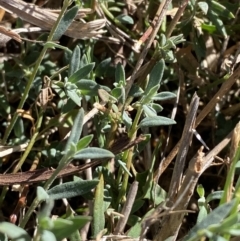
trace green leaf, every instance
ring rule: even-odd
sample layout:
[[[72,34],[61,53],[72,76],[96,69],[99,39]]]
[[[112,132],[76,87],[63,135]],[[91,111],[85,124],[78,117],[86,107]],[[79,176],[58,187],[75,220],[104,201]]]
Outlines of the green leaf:
[[[60,21],[54,33],[53,37],[53,41],[56,41],[64,34],[71,24],[76,16],[78,12],[79,8],[78,6],[74,6],[64,14],[64,15]]]
[[[122,105],[125,101],[125,89],[122,87],[118,87],[114,88],[111,92],[112,96],[116,98],[119,102],[120,103],[122,103]]]
[[[161,60],[155,65],[150,74],[149,80],[146,90],[143,92],[148,93],[154,86],[159,85],[160,85],[163,76],[165,65],[164,60],[163,59]]]
[[[210,10],[209,9],[207,16],[208,14],[208,16],[211,21],[216,27],[219,33],[223,35],[226,39],[227,35],[226,29],[225,27],[222,20],[221,20],[217,14]]]
[[[95,188],[99,181],[97,180],[80,180],[78,181],[68,182],[55,186],[47,191],[47,192],[51,199],[56,200],[58,200],[64,198],[70,198],[83,195],[84,194],[89,192],[94,188]]]
[[[50,231],[46,230],[42,230],[41,233],[41,239],[39,240],[44,241],[57,241],[57,240],[54,234]]]
[[[81,92],[81,94],[85,95],[96,96],[98,94],[98,90],[102,87],[99,85],[98,85],[95,81],[87,79],[82,79],[78,81],[77,80],[76,84],[78,88]]]
[[[103,175],[101,175],[99,183],[96,189],[95,195],[95,199],[93,209],[93,217],[92,228],[92,232],[93,238],[97,238],[95,237],[103,230],[105,226],[105,222],[104,207],[105,207],[104,202],[104,180]]]
[[[72,76],[79,68],[80,66],[80,61],[81,55],[79,46],[77,45],[73,51],[70,64],[69,66],[68,77]]]
[[[155,103],[151,103],[148,105],[156,111],[156,113],[157,113],[162,111],[163,109],[164,108],[160,105]]]
[[[203,35],[198,36],[198,34],[194,32],[193,35],[193,39],[194,49],[196,53],[198,60],[200,61],[204,58],[206,57],[206,47],[205,40]]]
[[[115,83],[116,81],[119,85],[121,83],[125,85],[126,81],[125,77],[125,73],[123,65],[122,66],[119,62],[116,67],[115,76]]]
[[[130,129],[132,125],[132,120],[128,115],[126,111],[123,111],[122,119],[128,130],[129,129]]]
[[[234,14],[230,11],[224,6],[218,2],[217,2],[213,0],[211,0],[209,4],[210,9],[217,14],[217,15],[222,16],[229,19],[233,19],[235,18]]]
[[[208,10],[208,4],[205,2],[199,2],[197,3],[199,7],[203,12],[205,15],[207,14]]]
[[[208,203],[213,200],[220,200],[222,197],[224,193],[224,191],[214,191],[214,192],[209,194],[206,199],[207,204]]]
[[[183,241],[187,241],[194,240],[197,236],[199,231],[205,229],[206,229],[211,225],[215,224],[219,224],[230,212],[234,205],[235,205],[236,199],[233,199],[233,200],[223,205],[219,206],[215,209],[205,218],[199,223],[193,227],[187,235],[183,239]]]
[[[68,237],[77,230],[82,228],[87,222],[91,221],[91,217],[83,216],[77,216],[66,219],[59,218],[55,220],[54,221],[54,227],[49,231],[53,232],[57,239],[58,240],[63,240],[63,239]]]
[[[107,72],[110,67],[111,62],[111,58],[108,58],[104,60],[99,64],[98,64],[95,70],[95,75],[98,77],[105,77],[107,74]]]
[[[161,126],[166,125],[170,125],[175,124],[177,123],[173,120],[172,119],[160,116],[157,116],[153,117],[147,117],[142,120],[139,125],[139,128],[146,127]]]
[[[205,193],[205,191],[202,185],[201,184],[197,186],[197,192],[200,197],[204,197]]]
[[[141,97],[144,93],[143,89],[138,86],[135,84],[133,84],[130,90],[129,95],[130,96],[135,97],[133,98]]]
[[[152,99],[156,94],[160,86],[159,84],[155,86],[154,86],[150,89],[147,91],[146,90],[140,102],[143,104],[147,104],[153,101],[152,100]]]
[[[93,134],[85,136],[79,140],[76,147],[77,147],[77,151],[79,151],[85,148],[89,145],[93,138]]]
[[[121,161],[122,160],[117,160],[117,162],[119,165],[120,166],[121,166],[124,171],[127,172],[130,177],[132,177],[131,173],[129,171],[126,166],[126,163]]]
[[[80,107],[81,105],[81,101],[82,99],[78,94],[76,89],[70,89],[72,90],[66,89],[66,94],[76,105]]]
[[[68,78],[68,81],[75,84],[80,80],[88,76],[93,69],[95,65],[95,63],[91,63],[89,64],[88,64],[81,68]]]
[[[84,110],[81,108],[78,113],[74,121],[73,126],[71,130],[71,133],[69,137],[65,147],[64,152],[67,152],[70,148],[71,143],[77,144],[79,139],[82,132],[83,121],[84,117]]]
[[[11,223],[7,222],[1,222],[0,225],[0,232],[7,235],[9,239],[12,239],[14,241],[31,241],[31,238],[26,231],[19,227]]]
[[[116,17],[116,20],[117,18],[120,22],[128,24],[132,24],[130,25],[134,24],[134,20],[128,15],[122,14]]]
[[[44,201],[50,198],[49,197],[49,196],[45,190],[40,186],[38,186],[37,189],[37,197],[38,201]]]
[[[94,159],[109,158],[113,158],[114,156],[115,155],[111,152],[107,150],[101,148],[93,147],[88,147],[90,148],[86,148],[76,153],[76,156],[75,154],[74,159]]]
[[[156,112],[151,106],[147,105],[143,105],[142,107],[144,112],[147,117],[152,117],[157,116],[157,113]]]
[[[167,92],[163,92],[156,94],[153,98],[152,96],[152,100],[163,101],[172,99],[176,98],[176,95],[173,93],[169,92],[165,91]]]

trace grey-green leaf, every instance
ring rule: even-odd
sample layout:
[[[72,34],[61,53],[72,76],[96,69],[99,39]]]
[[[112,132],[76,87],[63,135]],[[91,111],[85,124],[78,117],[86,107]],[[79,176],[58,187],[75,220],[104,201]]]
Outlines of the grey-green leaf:
[[[53,228],[49,231],[53,232],[57,239],[58,240],[63,240],[63,239],[68,237],[74,232],[77,230],[82,228],[87,222],[91,221],[91,217],[85,216],[74,216],[76,217],[71,217],[67,219],[57,218],[59,219],[54,220],[54,228]]]
[[[85,148],[89,145],[93,138],[93,135],[92,134],[90,135],[85,136],[79,140],[76,146],[77,147],[77,151],[79,151],[84,148]]]
[[[47,192],[51,199],[56,200],[64,198],[70,198],[82,195],[89,192],[94,188],[95,188],[99,181],[97,180],[80,180],[78,181],[68,182],[55,186],[49,190]]]
[[[44,201],[48,199],[49,199],[49,197],[46,191],[40,186],[38,186],[37,189],[37,199],[40,201]]]
[[[170,125],[175,124],[177,123],[173,120],[172,119],[160,116],[157,116],[153,117],[147,117],[142,120],[139,125],[139,128],[146,127],[161,126],[166,125]]]
[[[68,74],[69,78],[71,76],[79,69],[80,65],[80,61],[81,55],[79,46],[77,45],[74,50],[71,57],[71,60],[69,68]]]
[[[88,147],[90,148],[86,148],[78,152],[77,153],[74,157],[74,159],[94,159],[109,158],[113,158],[114,156],[115,155],[111,152],[107,150],[101,148],[93,147]]]
[[[125,73],[124,68],[119,62],[116,68],[115,75],[115,80],[118,84],[119,83],[121,82],[125,84],[126,80],[125,79]]]
[[[72,83],[76,83],[80,80],[86,77],[87,77],[88,73],[89,75],[90,73],[94,67],[95,65],[95,63],[91,63],[89,64],[88,64],[81,68],[72,75],[69,77],[68,81]]]
[[[80,107],[81,105],[81,99],[82,99],[78,94],[76,90],[66,90],[66,94],[76,105]]]
[[[132,18],[130,16],[122,14],[122,15],[117,16],[116,18],[123,23],[130,24],[134,24],[134,22]]]
[[[176,98],[176,95],[173,93],[166,91],[164,92],[162,92],[155,95],[152,99],[152,100],[163,101],[172,99]]]
[[[190,240],[194,240],[194,236],[195,238],[199,230],[201,230],[205,229],[209,226],[211,225],[220,223],[229,213],[235,204],[236,203],[236,199],[233,199],[233,200],[227,203],[220,206],[219,206],[215,209],[205,218],[191,229],[187,236],[185,236],[183,240],[185,241]]]
[[[74,6],[64,14],[64,15],[60,21],[58,26],[54,33],[53,37],[53,41],[55,41],[59,39],[66,31],[73,21],[76,16],[78,12],[79,7],[78,6]]]
[[[203,12],[205,15],[207,14],[208,10],[208,4],[205,2],[199,2],[197,3],[199,7]]]
[[[57,240],[54,234],[51,232],[47,230],[43,230],[41,234],[41,241],[57,241]]]
[[[99,183],[96,189],[95,195],[95,199],[93,209],[93,217],[92,228],[92,232],[93,238],[97,238],[96,237],[104,228],[105,224],[104,207],[105,209],[104,200],[104,181],[103,174],[102,176],[101,174]]]
[[[74,121],[73,126],[71,130],[71,133],[66,144],[65,148],[65,152],[66,152],[70,149],[71,143],[77,144],[81,134],[82,130],[84,114],[84,110],[81,108],[76,117]]]
[[[8,237],[9,238],[15,241],[31,241],[31,238],[25,230],[11,223],[7,222],[1,222],[0,225],[0,232],[6,234]]]
[[[165,63],[163,59],[158,62],[157,63],[152,70],[150,74],[150,76],[147,88],[146,87],[145,93],[148,93],[149,90],[153,88],[152,87],[156,86],[156,85],[160,84],[163,76],[165,65]]]
[[[147,117],[152,117],[157,116],[157,114],[155,110],[151,107],[148,105],[144,105],[142,106],[144,111],[144,112]]]

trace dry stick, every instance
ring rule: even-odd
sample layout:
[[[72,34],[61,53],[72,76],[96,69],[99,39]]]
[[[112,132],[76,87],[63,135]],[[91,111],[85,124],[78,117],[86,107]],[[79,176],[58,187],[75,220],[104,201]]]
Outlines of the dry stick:
[[[131,186],[128,193],[127,198],[127,199],[124,205],[121,214],[124,216],[120,218],[117,224],[113,234],[118,234],[123,232],[130,214],[135,200],[138,188],[138,184],[140,184],[136,181],[134,181]]]
[[[180,5],[177,12],[176,13],[170,24],[167,29],[166,34],[166,38],[169,38],[171,35],[174,29],[178,22],[178,21],[183,13],[187,5],[189,0],[183,0],[185,1],[181,1]]]
[[[130,90],[133,84],[135,77],[135,76],[141,67],[144,60],[152,43],[154,40],[160,27],[164,17],[167,11],[168,7],[172,1],[173,0],[164,0],[160,5],[156,14],[156,19],[157,17],[156,23],[153,30],[144,47],[139,57],[139,59],[133,71],[131,78],[128,82],[126,88],[126,96],[128,96]]]
[[[233,73],[229,78],[229,79],[224,82],[219,90],[214,96],[200,113],[197,117],[196,120],[194,127],[195,130],[196,128],[207,115],[215,106],[221,99],[221,97],[225,95],[230,89],[237,79],[240,78],[240,65]],[[180,140],[173,149],[165,160],[163,160],[160,171],[159,176],[160,177],[162,173],[163,173],[174,158],[178,152],[180,144]],[[157,175],[157,173],[155,173],[155,178]]]
[[[42,168],[44,169],[40,169],[33,171],[29,171],[20,173],[10,174],[0,174],[0,186],[5,186],[17,184],[31,184],[39,182],[48,180],[55,170],[50,170],[47,168]],[[89,163],[86,163],[80,166],[70,166],[72,165],[67,166],[63,169],[61,171],[58,175],[58,179],[59,178],[75,174],[87,169],[88,168],[93,167],[104,162],[104,160],[100,159],[98,160],[93,160]],[[132,141],[127,140],[122,142],[122,140],[120,144],[116,144],[109,150],[115,154],[117,154],[130,148],[138,144],[142,141],[145,140],[145,137],[140,135],[139,137]]]
[[[46,30],[51,30],[59,15],[50,11],[39,7],[33,4],[26,3],[20,0],[0,0],[0,6],[7,10],[17,14],[17,16],[32,24],[33,24]],[[84,39],[88,38],[95,37],[99,34],[98,30],[105,26],[105,19],[99,19],[87,23],[83,23],[75,21],[74,20],[68,29],[65,34],[70,37],[80,39]]]
[[[198,152],[197,157],[192,158],[186,171],[184,180],[182,184],[179,192],[175,200],[180,200],[176,206],[174,207],[173,211],[177,211],[186,209],[193,194],[197,183],[199,178],[204,171],[211,166],[212,162],[214,158],[223,148],[225,148],[230,141],[232,136],[232,132],[230,132],[218,145],[205,156],[204,155],[202,146]],[[163,220],[164,226],[159,231],[155,237],[153,241],[161,241],[166,239],[171,236],[176,237],[170,240],[175,240],[179,229],[182,223],[183,218],[185,214],[183,212],[178,214],[173,214],[169,217]],[[187,189],[185,188],[188,187],[187,193],[183,196],[180,194]]]
[[[196,93],[195,93],[192,99],[186,119],[182,136],[180,143],[179,151],[175,163],[171,181],[169,190],[168,194],[168,198],[170,203],[174,203],[175,201],[175,197],[178,192],[181,185],[182,178],[185,165],[185,162],[189,147],[191,143],[192,135],[192,131],[194,124],[199,104],[199,98]]]

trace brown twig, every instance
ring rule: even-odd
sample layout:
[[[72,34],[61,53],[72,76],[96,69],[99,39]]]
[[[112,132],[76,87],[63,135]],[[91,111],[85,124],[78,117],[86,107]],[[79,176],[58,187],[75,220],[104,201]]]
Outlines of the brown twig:
[[[209,113],[221,99],[230,89],[235,82],[236,80],[240,78],[240,65],[233,73],[229,78],[229,79],[224,82],[219,90],[213,97],[199,114],[196,119],[195,126],[194,124],[194,129],[196,129],[196,128],[201,122]],[[180,140],[172,150],[165,160],[163,160],[160,172],[160,177],[162,173],[163,173],[174,158],[178,152],[180,144]],[[155,173],[155,177],[157,174],[158,173]]]
[[[173,0],[164,0],[160,5],[157,12],[155,17],[156,19],[156,21],[152,31],[151,32],[150,36],[147,40],[145,45],[140,55],[137,63],[133,71],[131,78],[128,82],[126,88],[126,96],[128,96],[128,94],[133,84],[135,77],[135,76],[141,67],[150,47],[154,40],[160,27],[164,17],[167,11],[168,7],[172,1]]]
[[[176,198],[179,202],[174,206],[173,210],[173,214],[165,218],[162,222],[164,225],[157,233],[153,241],[159,241],[166,240],[169,236],[174,238],[170,240],[175,240],[177,236],[179,230],[185,213],[174,214],[174,211],[178,211],[186,209],[193,194],[197,183],[199,178],[205,170],[211,166],[214,158],[225,146],[229,143],[232,136],[232,132],[227,135],[227,137],[214,148],[206,156],[202,151],[203,147],[200,148],[196,157],[192,158],[189,164],[188,168],[185,173],[185,177]],[[184,196],[181,194],[187,190]]]
[[[175,15],[167,29],[166,34],[166,38],[169,38],[171,35],[180,18],[184,11],[187,5],[189,0],[183,0],[185,1],[180,1],[178,10]]]
[[[16,184],[30,184],[45,181],[53,174],[54,170],[50,170],[47,168],[43,168],[45,169],[40,169],[33,171],[29,171],[21,173],[9,174],[0,174],[0,186],[4,186]],[[102,163],[104,160],[99,159],[101,160],[94,160],[89,163],[85,163],[84,165],[78,166],[68,166],[66,167],[59,173],[58,178],[59,178],[75,174],[82,171],[95,166]],[[143,136],[138,136],[135,140],[131,141],[127,140],[123,143],[119,144],[115,143],[110,151],[111,151],[115,154],[117,154],[123,151],[136,145],[145,139],[144,138]]]
[[[121,214],[124,216],[122,218],[121,216],[116,226],[113,234],[119,234],[123,232],[127,222],[132,209],[132,207],[134,203],[137,193],[138,189],[138,182],[136,181],[134,181],[131,186],[129,190],[127,198],[122,210]]]
[[[180,143],[179,151],[176,160],[174,167],[173,173],[169,190],[168,195],[169,201],[175,202],[175,196],[178,192],[181,185],[182,178],[185,165],[185,162],[189,147],[191,143],[192,135],[192,131],[194,124],[199,104],[199,98],[195,93],[192,99],[186,119],[182,136]]]

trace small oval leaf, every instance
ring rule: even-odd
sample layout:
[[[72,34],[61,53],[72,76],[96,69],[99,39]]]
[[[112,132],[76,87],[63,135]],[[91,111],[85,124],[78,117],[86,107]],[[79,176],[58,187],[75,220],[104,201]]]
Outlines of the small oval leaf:
[[[159,61],[153,68],[150,74],[148,85],[145,91],[145,93],[148,93],[150,89],[152,89],[154,86],[159,85],[160,85],[162,79],[165,66],[165,63],[163,59]]]
[[[88,64],[83,67],[77,71],[72,75],[69,77],[68,81],[72,83],[75,83],[80,80],[86,77],[87,77],[87,75],[91,72],[94,67],[95,63],[92,63]]]
[[[139,128],[146,127],[160,126],[165,125],[170,125],[175,124],[177,123],[173,120],[172,119],[160,116],[157,116],[153,117],[147,117],[142,120],[139,125]]]
[[[49,190],[47,192],[51,199],[56,200],[58,200],[64,198],[70,198],[82,195],[86,193],[91,191],[94,187],[95,188],[99,181],[97,180],[80,180],[78,181],[68,182],[55,186]]]
[[[121,14],[123,15],[120,15],[116,17],[120,22],[128,24],[134,24],[134,22],[132,18],[128,15],[127,15]]]
[[[152,99],[153,100],[161,101],[168,100],[176,98],[176,95],[173,93],[166,91],[167,92],[162,92],[155,95]]]
[[[6,234],[8,237],[9,238],[16,241],[31,241],[31,238],[26,231],[19,227],[11,223],[7,222],[1,222],[0,225],[0,232]]]
[[[115,155],[111,152],[107,150],[100,148],[94,147],[91,147],[84,149],[77,153],[73,158],[76,159],[94,159],[109,158],[113,158],[114,156]]]
[[[64,15],[60,21],[54,33],[53,37],[53,41],[55,41],[59,39],[65,32],[71,24],[76,16],[78,12],[79,7],[78,6],[74,6],[64,14]]]
[[[84,148],[85,148],[89,145],[93,138],[93,134],[85,136],[84,137],[80,139],[76,146],[77,147],[77,151],[79,151]]]
[[[80,66],[80,61],[81,55],[79,46],[77,45],[73,51],[71,58],[71,61],[69,66],[68,77],[72,76],[79,68]]]
[[[144,112],[147,117],[152,117],[157,116],[157,114],[155,110],[151,107],[147,105],[143,105],[142,107],[143,107]]]

